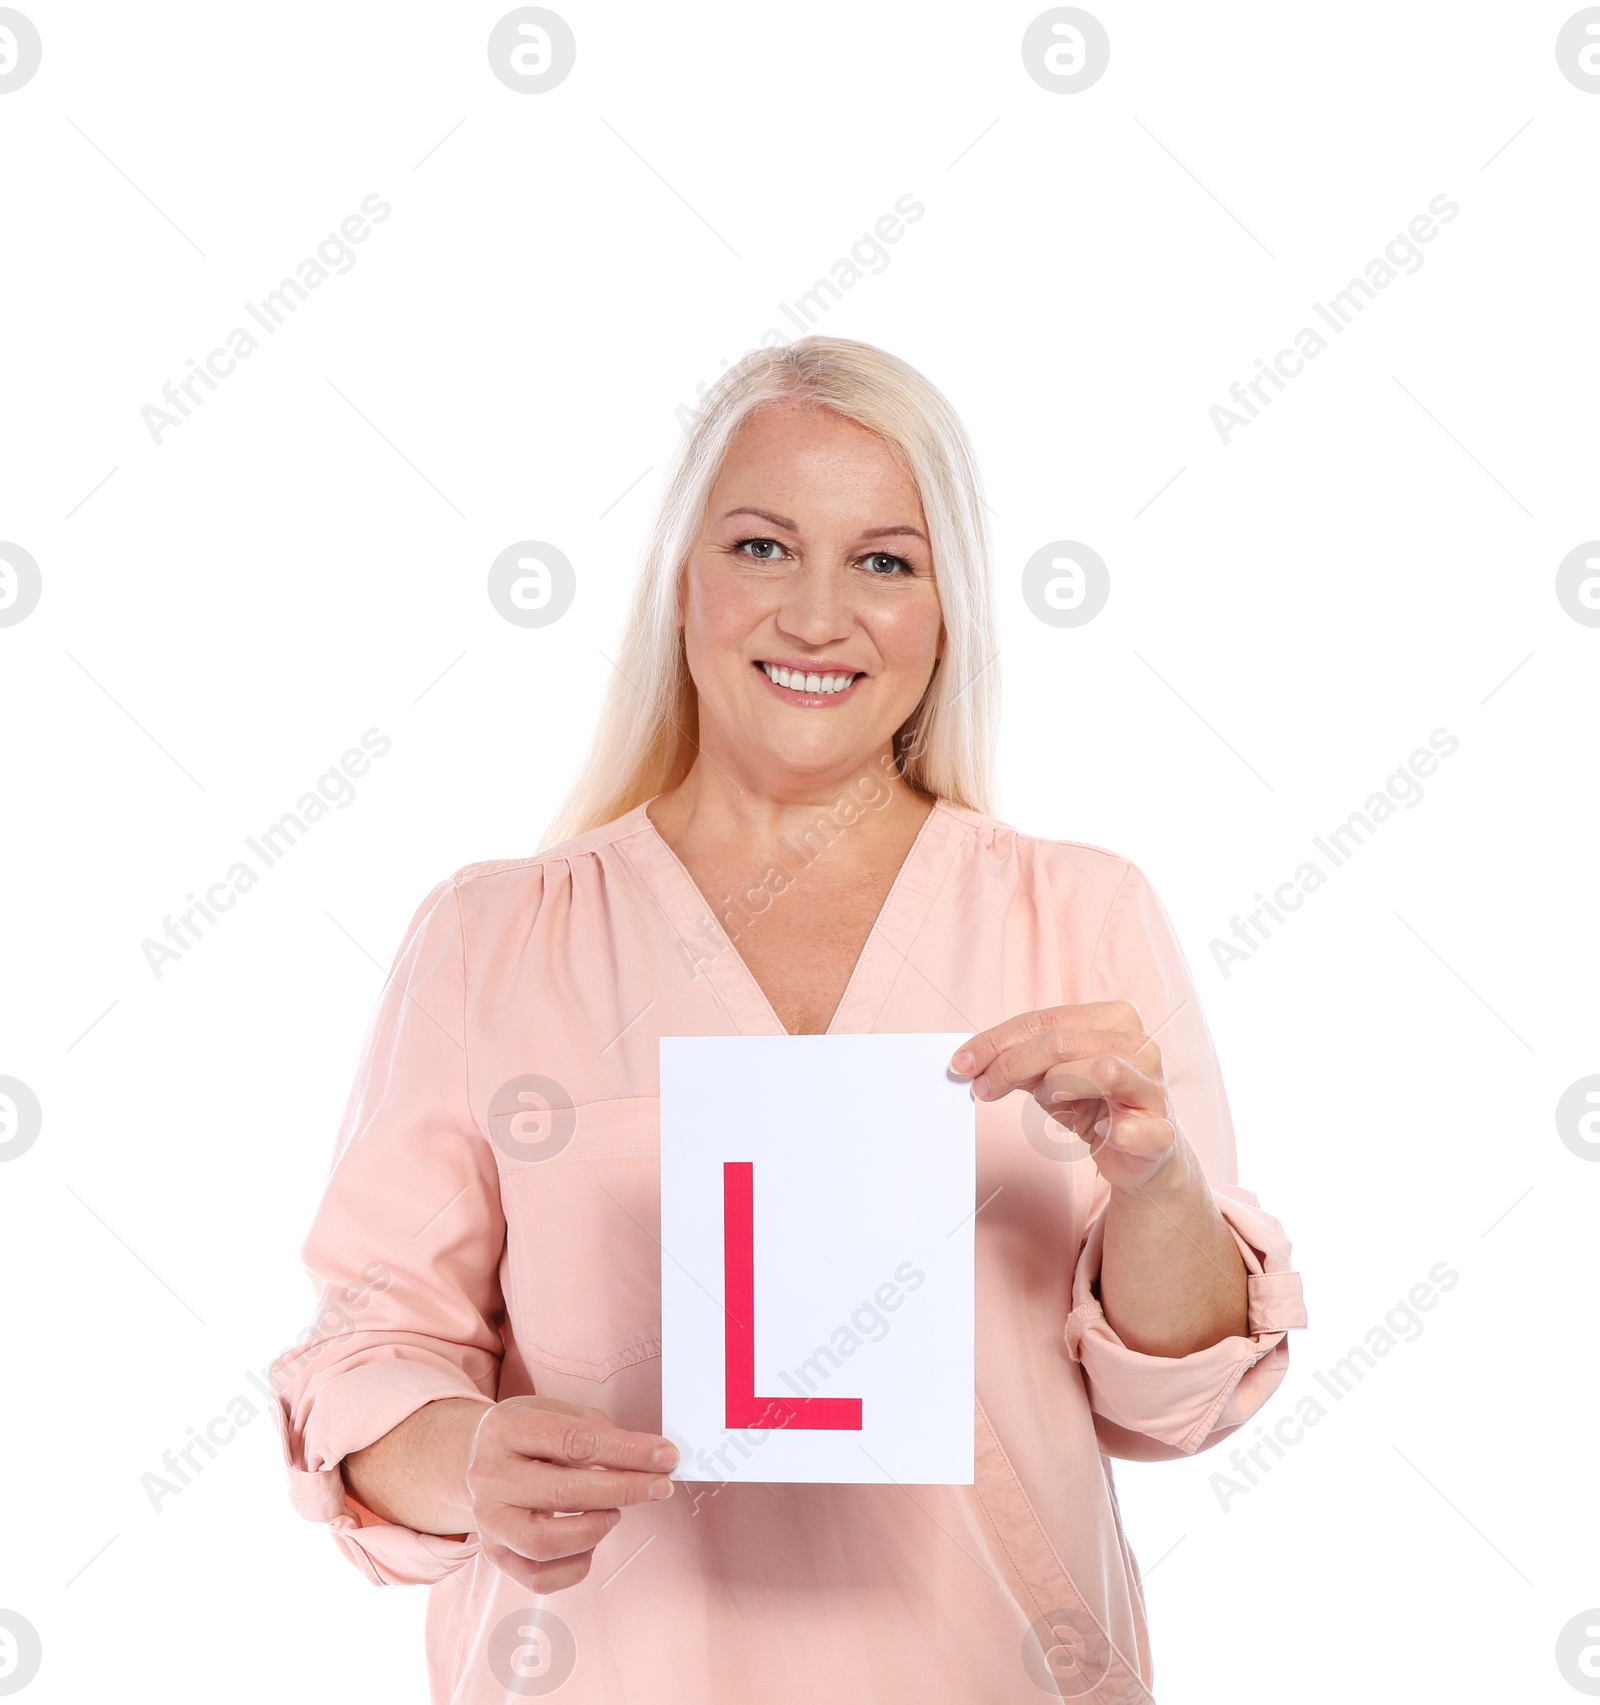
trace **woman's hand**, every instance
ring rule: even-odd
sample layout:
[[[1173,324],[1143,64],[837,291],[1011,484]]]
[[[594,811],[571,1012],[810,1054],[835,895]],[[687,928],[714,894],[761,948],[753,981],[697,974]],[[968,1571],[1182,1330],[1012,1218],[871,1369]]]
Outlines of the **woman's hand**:
[[[576,1584],[588,1574],[596,1544],[620,1521],[622,1507],[672,1495],[673,1482],[664,1475],[678,1460],[677,1448],[659,1435],[620,1428],[599,1409],[536,1396],[506,1398],[485,1411],[472,1439],[466,1479],[481,1549],[498,1568],[530,1591],[548,1593]]]
[[[994,1100],[1017,1088],[1030,1091],[1043,1109],[1090,1145],[1092,1159],[1111,1187],[1096,1293],[1107,1321],[1128,1349],[1175,1358],[1209,1347],[1227,1335],[1248,1336],[1248,1269],[1188,1140],[1177,1130],[1157,1048],[1132,1004],[1119,1001],[1061,1006],[1022,1014],[969,1039],[952,1058],[952,1071],[971,1077],[978,1100]]]
[[[952,1070],[972,1078],[975,1097],[991,1101],[1019,1089],[1029,1091],[1045,1111],[1090,1146],[1093,1162],[1116,1192],[1142,1192],[1169,1169],[1184,1170],[1158,1046],[1145,1035],[1139,1013],[1126,1001],[1065,1005],[1024,1013],[973,1037],[953,1056]]]

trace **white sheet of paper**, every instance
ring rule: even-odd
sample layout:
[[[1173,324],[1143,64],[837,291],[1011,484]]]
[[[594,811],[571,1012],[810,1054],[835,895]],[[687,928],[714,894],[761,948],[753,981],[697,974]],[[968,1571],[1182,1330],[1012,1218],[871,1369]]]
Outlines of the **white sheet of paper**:
[[[974,1465],[974,1237],[977,1120],[969,1081],[950,1076],[947,1063],[966,1033],[662,1037],[660,1047],[663,1434],[680,1447],[676,1479],[699,1481],[972,1484]]]

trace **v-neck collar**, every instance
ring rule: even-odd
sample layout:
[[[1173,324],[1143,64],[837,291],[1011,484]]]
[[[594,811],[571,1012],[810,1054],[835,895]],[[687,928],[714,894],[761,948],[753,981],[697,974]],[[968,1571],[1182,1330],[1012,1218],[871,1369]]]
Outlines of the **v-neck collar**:
[[[672,928],[694,954],[698,972],[708,978],[740,1034],[789,1034],[766,995],[693,877],[647,814],[650,800],[633,808],[616,824],[616,840],[660,904]],[[880,908],[824,1034],[862,1033],[872,1029],[949,869],[952,852],[966,828],[945,798],[939,796],[923,821]]]

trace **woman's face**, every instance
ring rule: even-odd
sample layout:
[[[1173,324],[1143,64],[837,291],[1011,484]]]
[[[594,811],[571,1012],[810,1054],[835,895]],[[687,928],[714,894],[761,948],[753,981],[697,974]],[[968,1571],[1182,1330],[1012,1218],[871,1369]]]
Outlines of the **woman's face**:
[[[849,776],[884,751],[923,696],[944,638],[927,526],[916,488],[879,435],[834,414],[785,403],[760,409],[736,434],[711,493],[704,528],[686,563],[680,602],[688,665],[699,695],[700,748],[717,764],[774,795]]]

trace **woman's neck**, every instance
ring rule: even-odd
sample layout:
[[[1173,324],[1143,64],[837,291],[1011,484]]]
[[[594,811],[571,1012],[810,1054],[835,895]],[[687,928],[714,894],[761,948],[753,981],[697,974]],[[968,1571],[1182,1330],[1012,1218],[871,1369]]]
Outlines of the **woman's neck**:
[[[934,798],[915,789],[898,774],[891,754],[886,751],[853,771],[822,781],[807,778],[761,789],[740,785],[701,754],[681,784],[655,798],[648,807],[649,819],[676,853],[742,848],[757,859],[788,841],[794,844],[837,837],[850,843],[856,855],[847,861],[875,863],[889,850],[905,848],[935,805]]]

